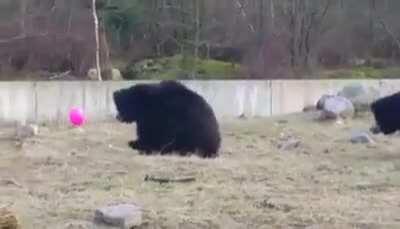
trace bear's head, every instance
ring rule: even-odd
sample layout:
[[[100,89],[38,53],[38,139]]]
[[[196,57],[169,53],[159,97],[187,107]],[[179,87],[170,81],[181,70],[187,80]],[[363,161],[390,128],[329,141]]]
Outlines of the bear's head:
[[[145,115],[145,110],[146,105],[150,99],[151,89],[148,85],[139,84],[128,88],[118,90],[113,93],[113,98],[117,111],[117,119],[121,122],[129,123],[136,122],[141,117]]]

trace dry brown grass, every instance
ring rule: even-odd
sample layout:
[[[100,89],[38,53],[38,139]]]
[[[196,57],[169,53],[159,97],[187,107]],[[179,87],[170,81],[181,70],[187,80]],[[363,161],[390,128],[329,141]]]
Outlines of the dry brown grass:
[[[91,224],[94,212],[97,207],[116,202],[134,202],[144,206],[147,224],[142,228],[327,228],[400,228],[400,138],[395,136],[390,137],[374,136],[376,145],[353,145],[349,140],[352,130],[367,130],[372,117],[366,117],[339,125],[331,123],[319,123],[312,120],[309,115],[298,114],[267,119],[239,120],[227,120],[222,124],[223,146],[221,158],[213,160],[202,160],[196,157],[182,158],[171,156],[141,156],[127,148],[126,143],[132,136],[132,127],[115,123],[107,123],[86,126],[84,132],[65,128],[43,128],[39,135],[25,143],[24,148],[16,148],[13,141],[0,140],[0,207],[7,206],[17,213],[23,228],[52,228],[102,228]],[[163,184],[143,181],[146,175],[179,177],[194,176],[197,181],[189,183],[171,183]],[[300,147],[287,151],[279,150],[277,146],[285,136],[292,136],[301,140]]]

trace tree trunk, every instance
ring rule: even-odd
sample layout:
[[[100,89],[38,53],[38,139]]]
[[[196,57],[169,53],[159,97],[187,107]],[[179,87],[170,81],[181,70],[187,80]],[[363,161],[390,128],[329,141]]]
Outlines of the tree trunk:
[[[344,0],[340,0],[339,4],[340,10],[344,10]]]
[[[192,77],[195,78],[197,74],[197,63],[199,55],[199,51],[200,35],[200,1],[203,1],[201,0],[195,0],[195,33],[194,52],[194,63],[192,73]]]
[[[270,29],[273,33],[274,30],[275,24],[275,7],[274,0],[270,0],[270,7],[269,5],[270,9]]]
[[[372,55],[371,51],[373,46],[374,46],[375,35],[374,31],[375,15],[375,0],[369,0],[369,51],[370,49],[369,53],[370,57]]]
[[[101,74],[102,80],[112,79],[112,65],[110,59],[110,50],[108,45],[106,33],[104,24],[99,27],[99,44],[100,62]]]
[[[26,34],[25,17],[26,19],[26,0],[20,0],[20,7],[19,5],[20,11],[20,36],[25,36]]]
[[[240,15],[241,15],[243,20],[248,23],[247,24],[248,28],[251,33],[255,33],[255,29],[253,25],[247,16],[246,12],[243,5],[239,0],[235,0],[234,5],[238,10]]]
[[[72,6],[73,6],[72,1],[69,1],[68,4],[68,18],[66,32],[69,35],[71,32],[72,22],[73,14],[72,16],[73,11]]]
[[[197,58],[198,58],[199,49],[200,37],[200,1],[202,0],[195,0],[195,41],[194,57]]]
[[[92,0],[92,9],[94,24],[95,42],[96,47],[95,52],[96,65],[97,75],[99,81],[102,81],[101,73],[100,60],[100,53],[99,30],[99,26],[96,8],[96,0]]]
[[[264,39],[264,32],[265,34],[264,28],[265,30],[264,21],[265,21],[264,16],[265,8],[264,4],[264,0],[259,0],[259,14],[258,12],[259,16],[259,38],[260,40]]]

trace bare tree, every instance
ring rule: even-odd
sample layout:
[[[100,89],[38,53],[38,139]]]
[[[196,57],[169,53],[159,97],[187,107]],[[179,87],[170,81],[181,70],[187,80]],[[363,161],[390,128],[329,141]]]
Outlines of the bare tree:
[[[270,11],[270,26],[271,31],[274,31],[275,23],[275,5],[274,0],[269,0],[270,4],[269,3]]]
[[[26,8],[27,4],[26,0],[20,0],[20,6],[19,4],[20,14],[20,36],[25,36],[26,34],[25,20],[26,16]]]
[[[290,50],[291,66],[295,69],[299,68],[302,70],[309,69],[309,63],[312,46],[311,42],[313,37],[319,35],[320,30],[326,16],[329,10],[333,0],[326,0],[325,5],[321,8],[317,7],[311,9],[309,0],[293,0],[288,11],[290,36],[289,49]]]
[[[380,17],[379,22],[388,35],[391,37],[396,45],[396,46],[399,50],[400,52],[400,39],[398,38],[397,37],[388,26],[385,21],[381,18]]]
[[[200,1],[203,1],[201,0],[193,0],[195,1],[194,5],[195,9],[195,29],[194,48],[194,66],[192,72],[192,77],[195,77],[197,73],[197,64],[199,55],[200,37]]]
[[[194,57],[197,59],[199,55],[198,52],[199,52],[200,34],[200,1],[202,0],[195,0],[195,36],[195,42],[194,47],[195,45],[194,53]]]
[[[235,0],[235,3],[234,1],[235,6],[238,10],[243,19],[243,20],[247,21],[248,25],[248,28],[251,33],[255,33],[255,29],[253,25],[249,20],[247,16],[247,15],[244,5],[239,1],[241,0]]]
[[[99,29],[99,23],[97,15],[96,6],[96,0],[92,0],[92,7],[94,26],[95,40],[96,46],[95,53],[96,51],[95,57],[96,61],[96,65],[97,75],[99,81],[102,81],[101,73],[100,60],[100,54]]]

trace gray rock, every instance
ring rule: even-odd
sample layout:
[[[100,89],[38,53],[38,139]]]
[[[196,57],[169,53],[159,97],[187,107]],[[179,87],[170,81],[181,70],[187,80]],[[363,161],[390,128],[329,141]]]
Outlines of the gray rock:
[[[24,139],[32,137],[38,134],[39,129],[38,125],[34,124],[23,124],[18,122],[16,126],[16,139],[19,140],[24,140]]]
[[[325,102],[328,98],[332,98],[333,96],[334,95],[330,95],[324,94],[326,95],[322,95],[320,99],[318,101],[316,105],[316,109],[318,110],[322,110],[324,106]]]
[[[97,70],[94,68],[92,68],[88,70],[87,74],[87,78],[91,80],[98,80],[97,75]]]
[[[287,151],[292,150],[299,147],[301,143],[301,141],[297,139],[290,139],[285,142],[279,144],[278,147],[280,150]]]
[[[73,222],[69,222],[65,224],[63,228],[66,229],[84,229],[93,228],[92,224],[91,222],[83,221],[71,221]]]
[[[346,86],[339,92],[338,93],[339,96],[342,96],[348,98],[348,99],[362,95],[366,93],[366,88],[362,85],[358,83],[354,83]]]
[[[119,69],[113,68],[111,74],[111,79],[116,81],[123,80],[122,74],[121,73]]]
[[[130,204],[121,204],[117,205],[108,206],[100,208],[95,211],[95,220],[98,222],[102,222],[109,225],[124,228],[131,228],[142,224],[142,208],[136,205]]]
[[[113,68],[112,67],[111,71],[102,72],[102,75],[103,79],[119,80],[123,80],[122,74],[121,73],[119,69]],[[97,75],[97,69],[93,68],[92,68],[88,70],[87,74],[87,78],[91,80],[98,80]]]
[[[355,110],[353,105],[351,101],[343,97],[339,96],[322,96],[324,97],[320,99],[318,106],[321,111],[321,114],[320,119],[323,120],[336,119],[343,118],[341,119],[351,118],[354,116]]]
[[[351,142],[355,144],[358,143],[366,144],[370,144],[374,143],[374,141],[370,136],[368,133],[364,132],[354,132],[351,137]]]
[[[370,106],[372,102],[379,98],[379,94],[380,94],[378,90],[372,87],[367,87],[358,83],[356,83],[344,87],[338,94],[338,96],[341,96],[346,98],[350,100],[353,104],[356,112],[365,112],[370,110]]]
[[[367,60],[362,58],[359,58],[355,57],[357,58],[352,58],[348,60],[348,64],[350,64],[352,66],[362,66],[366,64],[367,62]]]

